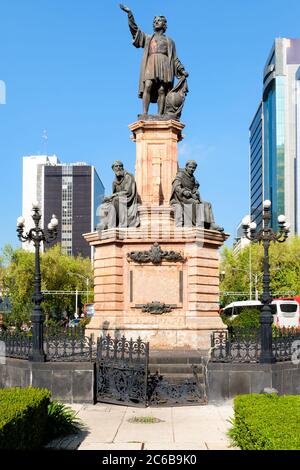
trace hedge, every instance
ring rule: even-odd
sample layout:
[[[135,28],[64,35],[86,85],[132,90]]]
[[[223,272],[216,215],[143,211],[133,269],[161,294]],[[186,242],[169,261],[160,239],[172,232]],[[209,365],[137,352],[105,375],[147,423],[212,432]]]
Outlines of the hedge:
[[[300,450],[300,396],[282,396],[280,397],[275,394],[251,394],[234,397],[234,418],[232,422],[233,427],[229,432],[229,436],[231,437],[234,444],[244,450]]]
[[[47,412],[50,401],[51,394],[47,389],[25,388],[16,388],[4,389],[0,390],[0,449],[9,449],[28,450],[41,448],[46,438],[47,428]]]
[[[260,308],[248,308],[244,307],[238,315],[234,319],[230,319],[227,315],[221,314],[222,321],[230,327],[237,328],[260,328]]]

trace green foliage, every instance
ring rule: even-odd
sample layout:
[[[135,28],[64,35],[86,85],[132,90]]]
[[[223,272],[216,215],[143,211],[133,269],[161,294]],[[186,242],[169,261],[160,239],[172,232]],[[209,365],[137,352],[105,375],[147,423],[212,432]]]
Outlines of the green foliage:
[[[78,325],[80,328],[84,328],[90,323],[91,319],[91,317],[87,317],[89,318],[85,318],[81,319]]]
[[[47,411],[51,395],[49,391],[44,389],[35,389],[30,387],[28,388],[12,388],[0,390],[0,449],[11,449],[28,450],[40,448],[44,442],[46,436],[47,420]]]
[[[220,272],[226,273],[221,276],[220,291],[221,289],[221,305],[224,306],[234,301],[242,300],[246,300],[250,298],[250,276],[252,285],[252,299],[255,299],[255,289],[261,295],[263,288],[262,284],[263,264],[263,249],[261,245],[256,243],[251,243],[235,256],[233,250],[226,247],[223,250],[221,257]],[[285,243],[271,243],[269,252],[270,264],[270,286],[273,297],[300,295],[300,237],[290,237]],[[234,295],[231,293],[240,293],[240,295]]]
[[[76,433],[82,429],[83,425],[80,419],[76,417],[75,411],[71,408],[57,401],[52,401],[48,406],[47,438],[47,440],[50,440],[60,436],[69,434]]]
[[[259,328],[260,326],[260,312],[259,308],[244,308],[240,314],[236,316],[233,320],[231,320],[225,315],[221,315],[222,319],[223,322],[229,326],[233,327],[234,328]]]
[[[89,278],[91,287],[93,284],[93,276],[92,267],[90,259],[79,256],[74,257],[61,254],[60,246],[56,245],[42,255],[41,261],[42,285],[42,290],[77,290],[86,291],[87,289],[85,277]],[[44,312],[50,316],[60,316],[64,311],[69,315],[74,313],[75,309],[75,296],[69,296],[47,295],[43,304]],[[87,302],[87,297],[85,294],[81,299],[82,304]]]
[[[12,307],[12,312],[5,316],[4,322],[15,326],[20,330],[22,323],[28,323],[29,321],[32,308],[31,298],[32,300],[34,281],[34,258],[33,254],[20,249],[6,253],[6,255],[8,264],[5,270],[3,282],[5,290],[9,292],[9,296]]]
[[[300,396],[286,396],[280,397],[274,394],[268,395],[263,395],[254,394],[250,395],[244,395],[235,397],[234,402],[234,408],[235,416],[232,422],[233,426],[229,433],[234,444],[244,450],[300,450]]]
[[[6,324],[15,326],[19,329],[23,323],[28,323],[30,319],[32,308],[32,298],[34,286],[34,254],[27,252],[22,249],[18,249],[14,250],[10,247],[6,247],[3,251],[3,260],[2,265],[0,259],[0,282],[2,282],[2,289],[9,293],[10,300],[13,312],[5,317]],[[84,258],[80,256],[74,257],[62,254],[60,245],[56,245],[41,255],[42,290],[47,290],[74,291],[77,289],[83,291],[87,290],[86,278],[90,279],[89,285],[93,286],[93,275],[91,262],[89,258]],[[47,319],[54,318],[60,320],[63,313],[70,316],[75,312],[75,295],[46,295],[42,306]],[[83,295],[80,302],[87,303],[87,295]],[[89,301],[92,300],[90,295]]]

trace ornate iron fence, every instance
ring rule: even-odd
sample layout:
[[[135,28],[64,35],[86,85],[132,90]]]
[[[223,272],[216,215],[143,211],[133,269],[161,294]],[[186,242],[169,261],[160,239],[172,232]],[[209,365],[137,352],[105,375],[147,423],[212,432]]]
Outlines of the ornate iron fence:
[[[212,332],[211,343],[211,362],[259,362],[261,346],[260,329],[234,328],[236,329],[218,331]],[[293,356],[300,348],[300,330],[292,328],[277,328],[273,330],[272,339],[272,345],[274,357],[277,362],[287,361],[291,361]]]
[[[171,383],[162,376],[158,374],[148,376],[148,404],[152,406],[167,405],[167,406],[182,405],[188,405],[195,404],[193,405],[206,404],[207,402],[205,378],[203,375],[203,364],[200,365],[202,370],[198,370],[198,366],[193,365],[191,368],[194,378],[186,379],[180,383]]]
[[[16,358],[23,359],[28,359],[31,353],[32,349],[32,338],[27,334],[22,332],[18,332],[0,331],[0,341],[4,342],[5,348],[2,349],[6,357]]]
[[[211,362],[229,362],[244,363],[259,362],[260,348],[260,330],[255,328],[238,328],[230,330],[214,331],[211,338]]]
[[[80,332],[71,329],[71,331],[65,331],[52,334],[49,332],[44,337],[44,349],[46,356],[46,360],[52,362],[88,362],[94,360],[96,352],[95,343],[93,335],[88,337]]]
[[[273,331],[273,352],[277,362],[290,361],[293,359],[293,355],[295,354],[299,360],[300,356],[300,329],[292,328],[281,328]]]
[[[53,327],[44,329],[44,349],[46,356],[46,361],[53,361],[62,362],[66,361],[73,362],[83,362],[96,360],[96,344],[92,335],[89,337],[85,336],[85,330],[81,328],[71,328]],[[29,359],[32,352],[32,332],[0,331],[0,341],[3,341],[5,345],[4,351],[6,357],[25,359]]]
[[[124,336],[121,338],[113,338],[109,335],[98,338],[97,343],[97,377],[96,381],[97,397],[98,401],[112,403],[120,403],[132,405],[139,405],[146,406],[147,402],[147,387],[149,356],[149,343],[145,343],[139,337],[135,342],[133,339],[127,340]]]

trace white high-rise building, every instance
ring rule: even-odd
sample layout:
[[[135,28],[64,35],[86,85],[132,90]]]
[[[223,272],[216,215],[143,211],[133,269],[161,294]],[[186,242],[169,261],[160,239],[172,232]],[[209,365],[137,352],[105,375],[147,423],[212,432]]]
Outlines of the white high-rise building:
[[[22,210],[22,214],[25,219],[25,231],[27,231],[33,226],[32,213],[32,202],[38,202],[41,209],[42,215],[41,226],[44,227],[43,217],[44,213],[43,207],[44,201],[44,165],[55,165],[60,163],[60,162],[57,156],[37,155],[39,156],[23,156],[23,181]],[[23,244],[23,248],[32,252],[34,251],[34,244],[26,242]],[[43,251],[43,244],[41,244],[41,251]]]

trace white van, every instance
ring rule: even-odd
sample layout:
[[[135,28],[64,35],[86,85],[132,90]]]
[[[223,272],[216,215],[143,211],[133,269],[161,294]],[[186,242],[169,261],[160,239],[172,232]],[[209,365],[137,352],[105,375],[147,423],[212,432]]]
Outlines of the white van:
[[[273,323],[277,326],[282,328],[283,327],[287,328],[298,327],[300,326],[300,308],[298,302],[294,300],[281,300],[277,299],[272,301],[271,305],[271,309],[273,314]],[[221,312],[222,315],[226,315],[230,319],[234,319],[238,315],[245,309],[251,308],[256,309],[260,308],[263,304],[259,301],[255,301],[249,300],[247,301],[241,301],[233,302],[226,306]]]

